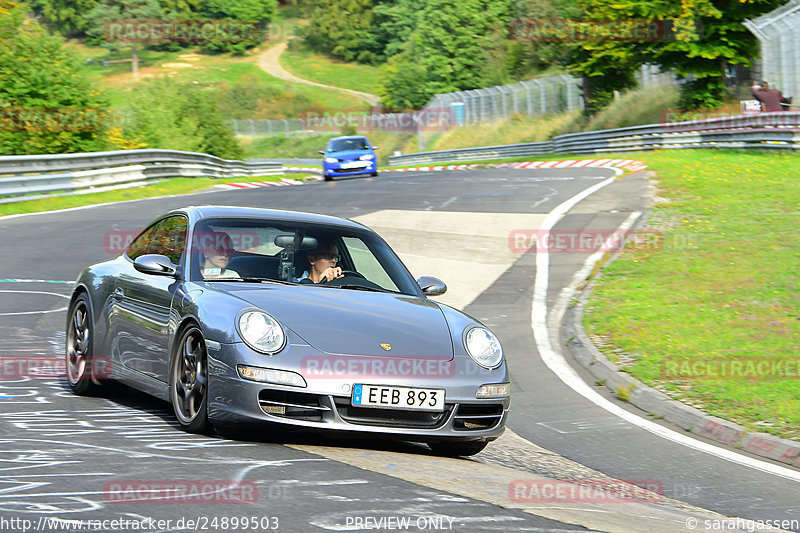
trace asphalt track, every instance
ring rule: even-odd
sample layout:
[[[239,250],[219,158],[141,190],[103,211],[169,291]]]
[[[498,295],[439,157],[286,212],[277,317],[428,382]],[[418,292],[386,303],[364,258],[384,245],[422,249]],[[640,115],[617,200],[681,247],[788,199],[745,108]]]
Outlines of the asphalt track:
[[[388,240],[416,276],[430,274],[443,278],[451,288],[443,298],[492,326],[502,341],[512,372],[513,403],[509,427],[522,438],[563,456],[549,455],[503,437],[472,461],[435,458],[418,445],[380,441],[326,440],[311,435],[253,434],[237,441],[184,434],[178,429],[167,405],[122,387],[102,398],[79,398],[70,394],[63,379],[12,379],[4,372],[0,386],[0,492],[0,531],[22,531],[3,524],[2,519],[56,517],[64,519],[143,518],[173,519],[173,525],[145,530],[175,530],[178,518],[223,516],[278,517],[280,531],[365,530],[365,517],[406,516],[426,520],[418,530],[489,531],[549,531],[582,529],[567,511],[556,521],[553,509],[523,510],[504,505],[466,473],[484,465],[504,465],[522,472],[559,478],[576,477],[576,463],[616,478],[663,486],[663,496],[729,516],[755,520],[800,519],[798,482],[715,457],[655,436],[587,401],[559,380],[540,358],[531,329],[531,307],[537,255],[510,249],[508,235],[515,230],[532,230],[556,205],[613,174],[609,169],[563,169],[529,170],[498,169],[356,178],[294,187],[227,191],[133,202],[50,214],[0,219],[0,281],[0,293],[0,337],[4,358],[54,357],[63,353],[65,305],[70,283],[84,265],[110,258],[108,231],[136,231],[165,210],[191,204],[243,205],[312,211],[356,218],[372,226]],[[258,487],[258,505],[127,503],[109,496],[109,483],[130,480],[177,480],[246,480]],[[578,203],[555,227],[559,230],[614,230],[634,212],[646,210],[648,182],[636,174],[615,182]],[[551,254],[547,304],[551,310],[590,252]],[[420,480],[418,470],[440,472],[440,480]],[[616,522],[599,530],[625,530],[625,519]],[[631,515],[629,531],[645,531]],[[595,390],[616,402],[601,386]]]

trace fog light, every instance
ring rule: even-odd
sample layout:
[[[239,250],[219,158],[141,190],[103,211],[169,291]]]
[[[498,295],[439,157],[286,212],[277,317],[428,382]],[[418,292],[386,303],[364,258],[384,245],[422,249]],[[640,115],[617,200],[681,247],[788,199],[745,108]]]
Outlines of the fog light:
[[[296,373],[287,371],[239,365],[237,368],[240,376],[245,379],[254,381],[282,385],[301,387],[306,387],[307,385],[303,377]]]
[[[279,405],[273,405],[267,404],[262,406],[262,410],[269,414],[285,415],[286,411],[285,406]]]
[[[486,384],[479,387],[476,394],[476,398],[504,398],[510,396],[510,383],[502,383],[498,384]]]

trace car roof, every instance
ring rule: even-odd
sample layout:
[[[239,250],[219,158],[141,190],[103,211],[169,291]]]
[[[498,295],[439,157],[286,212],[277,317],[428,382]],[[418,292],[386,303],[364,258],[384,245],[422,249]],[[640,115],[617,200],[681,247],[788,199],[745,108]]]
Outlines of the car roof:
[[[361,135],[357,135],[355,136],[341,136],[332,138],[327,142],[335,141],[333,140],[350,139],[362,139],[367,140],[366,136]]]
[[[247,207],[215,205],[200,205],[196,206],[189,206],[175,210],[171,213],[186,213],[193,222],[210,218],[252,218],[278,220],[290,222],[311,223],[325,225],[333,225],[353,229],[373,231],[362,224],[345,218],[328,215],[295,211]]]

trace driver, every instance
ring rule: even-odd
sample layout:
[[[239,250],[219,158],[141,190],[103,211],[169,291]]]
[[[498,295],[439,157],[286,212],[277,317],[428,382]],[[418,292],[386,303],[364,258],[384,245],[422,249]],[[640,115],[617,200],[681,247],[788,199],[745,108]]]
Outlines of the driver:
[[[201,239],[201,244],[203,259],[203,263],[201,269],[204,279],[235,278],[241,277],[236,271],[227,268],[230,258],[234,254],[234,249],[231,237],[227,234],[223,232],[210,232]]]
[[[323,280],[328,281],[343,277],[342,271],[341,267],[336,266],[340,258],[335,242],[327,241],[329,242],[320,242],[317,248],[309,251],[307,256],[310,267],[309,271],[305,271],[298,281],[300,283],[318,283]]]

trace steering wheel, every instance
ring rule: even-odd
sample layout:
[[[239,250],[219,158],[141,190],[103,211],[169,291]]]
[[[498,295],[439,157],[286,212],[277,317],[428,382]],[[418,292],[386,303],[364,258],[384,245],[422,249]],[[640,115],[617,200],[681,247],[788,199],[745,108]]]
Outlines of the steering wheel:
[[[342,277],[338,278],[334,278],[331,282],[339,280],[345,277],[354,277],[362,279],[366,279],[364,275],[356,271],[350,270],[341,270]],[[327,278],[322,278],[319,283],[328,283]]]
[[[350,270],[342,270],[342,277],[346,277],[350,276],[359,278],[364,279],[366,279],[364,275],[356,271]]]

